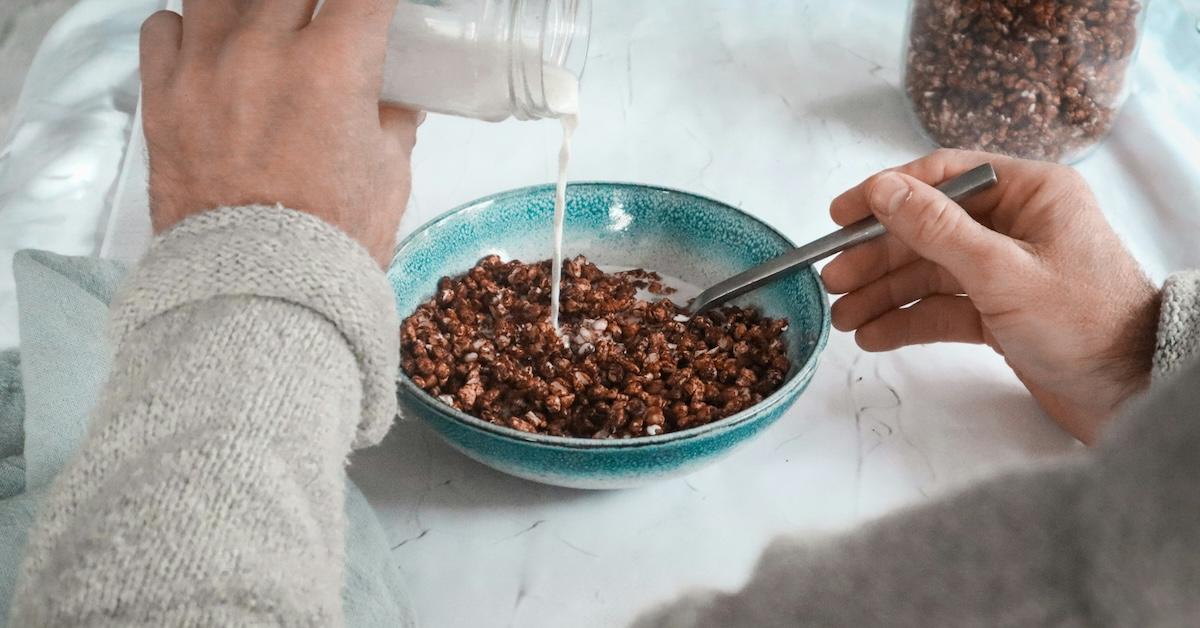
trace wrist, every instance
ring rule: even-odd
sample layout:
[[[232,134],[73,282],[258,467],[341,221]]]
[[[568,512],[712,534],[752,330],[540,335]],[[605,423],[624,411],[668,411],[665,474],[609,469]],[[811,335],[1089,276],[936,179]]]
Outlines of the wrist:
[[[1099,375],[1110,382],[1112,393],[1109,412],[1115,411],[1125,400],[1149,386],[1153,367],[1158,323],[1162,300],[1162,292],[1147,281],[1137,295],[1129,295],[1129,304],[1120,319],[1112,328],[1112,342],[1102,357]]]

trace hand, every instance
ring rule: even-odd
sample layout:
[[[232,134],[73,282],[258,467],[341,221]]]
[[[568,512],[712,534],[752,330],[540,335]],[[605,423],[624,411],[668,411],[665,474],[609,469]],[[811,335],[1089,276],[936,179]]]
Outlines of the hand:
[[[165,10],[152,15],[143,26],[141,44],[144,125],[150,161],[149,188],[153,228],[157,234],[191,215],[222,206],[276,203],[320,217],[357,239],[382,265],[388,261],[410,189],[410,159],[419,113],[378,105],[387,31],[397,0],[328,0],[317,17],[312,17],[317,0],[184,0],[182,16]]]
[[[941,150],[906,165],[875,175],[833,200],[830,211],[835,222],[844,226],[873,213],[888,229],[887,235],[847,251],[823,268],[822,277],[831,293],[848,293],[833,305],[833,325],[842,331],[856,330],[857,343],[867,351],[886,351],[907,345],[936,342],[986,343],[1000,353],[1047,413],[1069,432],[1086,443],[1092,444],[1104,422],[1127,397],[1148,385],[1160,295],[1108,225],[1085,181],[1072,168],[975,152]],[[957,205],[931,186],[985,162],[994,164],[1000,184]]]

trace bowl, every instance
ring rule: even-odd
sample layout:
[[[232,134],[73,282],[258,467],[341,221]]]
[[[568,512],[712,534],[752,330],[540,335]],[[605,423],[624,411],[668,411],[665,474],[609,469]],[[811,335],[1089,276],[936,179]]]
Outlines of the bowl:
[[[398,396],[403,416],[421,419],[454,448],[481,463],[508,474],[547,484],[588,489],[621,488],[688,474],[723,457],[777,421],[810,382],[829,334],[829,302],[816,270],[803,267],[735,302],[758,307],[768,316],[789,318],[786,340],[792,368],[781,388],[757,405],[723,419],[702,426],[666,434],[625,439],[601,440],[531,434],[479,420],[442,403],[415,385],[402,371],[399,377]],[[709,285],[793,248],[787,237],[752,216],[716,200],[673,189],[629,183],[583,182],[568,185],[564,255],[582,254],[600,266],[641,267],[699,286]],[[553,186],[542,185],[503,192],[462,205],[418,229],[400,244],[387,272],[402,318],[432,296],[441,277],[461,275],[487,254],[529,262],[552,256]]]

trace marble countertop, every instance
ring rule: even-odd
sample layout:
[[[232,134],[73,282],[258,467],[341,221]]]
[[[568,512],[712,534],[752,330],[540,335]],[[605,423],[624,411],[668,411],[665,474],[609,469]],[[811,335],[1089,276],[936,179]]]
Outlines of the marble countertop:
[[[768,540],[779,533],[823,534],[950,490],[972,479],[1026,466],[1078,446],[1049,423],[997,355],[982,347],[926,346],[880,355],[864,354],[845,334],[835,333],[812,385],[778,424],[724,461],[686,479],[616,493],[590,493],[540,486],[500,475],[453,452],[421,425],[400,424],[381,447],[357,455],[352,470],[392,534],[394,558],[413,586],[419,612],[429,626],[618,626],[640,609],[692,587],[739,587]],[[582,119],[575,139],[571,178],[651,182],[712,196],[763,217],[797,242],[828,232],[827,200],[875,171],[931,150],[909,122],[899,82],[904,3],[730,3],[679,0],[653,3],[595,2],[595,32],[582,87]],[[502,189],[552,181],[560,130],[555,122],[489,124],[432,116],[422,130],[414,164],[415,191],[404,224],[407,230],[462,202]],[[1156,277],[1185,262],[1153,243],[1159,230],[1144,223],[1147,189],[1125,166],[1137,149],[1135,138],[1120,132],[1080,167],[1099,188],[1113,219]]]
[[[1046,419],[1000,358],[984,347],[923,345],[886,354],[864,354],[846,334],[834,333],[810,388],[777,424],[728,458],[690,477],[626,491],[586,492],[543,486],[501,475],[452,451],[424,426],[406,421],[396,426],[382,445],[355,455],[350,472],[379,511],[425,627],[623,626],[641,610],[693,587],[738,588],[770,538],[783,533],[814,535],[837,531],[900,507],[924,502],[974,479],[1032,465],[1080,446]],[[708,195],[758,215],[799,243],[829,231],[827,200],[871,173],[932,150],[910,124],[898,84],[905,3],[879,0],[848,2],[722,2],[718,0],[596,1],[591,51],[582,86],[582,119],[575,140],[571,179],[645,181]],[[1159,281],[1172,269],[1199,265],[1200,201],[1200,95],[1176,76],[1195,69],[1200,42],[1190,21],[1171,0],[1151,4],[1150,29],[1137,70],[1137,90],[1107,143],[1079,166],[1102,200],[1109,218],[1151,274]],[[406,232],[458,204],[502,189],[553,181],[560,130],[555,121],[493,124],[432,115],[422,128],[414,161],[414,193],[402,228]],[[109,256],[135,257],[144,247],[146,206],[140,148],[129,153],[125,178],[102,250]]]

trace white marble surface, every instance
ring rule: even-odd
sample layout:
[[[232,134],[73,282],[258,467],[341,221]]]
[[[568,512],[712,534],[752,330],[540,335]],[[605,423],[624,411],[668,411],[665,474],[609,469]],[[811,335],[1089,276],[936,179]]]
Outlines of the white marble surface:
[[[619,493],[588,493],[538,486],[499,475],[456,454],[420,425],[400,424],[381,447],[357,455],[352,470],[390,530],[395,560],[412,584],[419,612],[429,626],[621,626],[643,608],[692,586],[738,587],[770,537],[783,533],[815,534],[840,529],[903,505],[917,503],[978,477],[1029,465],[1077,446],[1046,420],[999,358],[983,347],[924,346],[884,355],[863,355],[846,335],[835,333],[812,385],[778,424],[728,459],[689,478]],[[904,6],[898,2],[756,3],[680,0],[649,3],[599,1],[571,177],[643,181],[682,188],[715,197],[763,217],[798,242],[829,231],[828,199],[874,171],[912,158],[930,148],[909,125],[898,83]],[[404,225],[408,230],[455,205],[499,189],[552,181],[559,133],[555,122],[488,124],[432,116],[423,129],[414,162],[415,191]],[[1189,177],[1174,191],[1191,204],[1155,197],[1162,190],[1134,167],[1156,146],[1137,113],[1161,102],[1134,103],[1115,138],[1080,167],[1097,188],[1110,214],[1154,276],[1200,261],[1194,244],[1200,218],[1196,153],[1181,152]]]
[[[401,423],[381,446],[355,455],[351,472],[376,507],[392,540],[395,564],[406,575],[423,625],[490,627],[620,626],[646,607],[693,586],[738,587],[769,538],[780,533],[817,534],[846,528],[864,519],[934,497],[972,479],[1030,465],[1078,446],[1046,420],[999,358],[983,347],[925,346],[879,355],[862,354],[844,334],[835,333],[809,390],[774,427],[724,461],[686,479],[620,492],[583,492],[536,485],[495,473],[453,452],[420,424]],[[576,179],[635,180],[683,188],[730,202],[769,221],[798,242],[829,231],[828,199],[874,171],[912,158],[931,149],[909,125],[898,83],[904,3],[881,0],[850,2],[723,2],[719,0],[605,1],[596,3],[593,44],[582,92],[583,114],[570,175]],[[1175,268],[1199,265],[1200,201],[1200,99],[1195,88],[1200,37],[1165,0],[1157,3],[1138,72],[1138,90],[1105,146],[1079,166],[1134,252],[1158,280]],[[490,124],[432,115],[422,129],[414,163],[414,193],[403,227],[406,232],[455,205],[497,190],[553,180],[559,132],[556,122]],[[145,241],[145,202],[140,137],[135,131],[126,179],[103,250],[110,256],[136,257]]]

